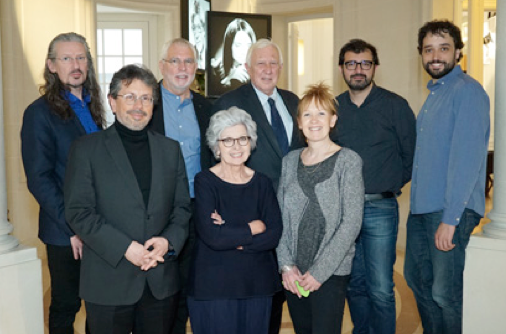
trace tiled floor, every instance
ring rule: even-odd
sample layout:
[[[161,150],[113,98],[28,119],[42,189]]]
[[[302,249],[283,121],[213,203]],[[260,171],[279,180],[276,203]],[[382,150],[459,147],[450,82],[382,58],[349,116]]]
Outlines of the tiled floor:
[[[396,334],[422,334],[423,331],[413,295],[411,291],[407,286],[402,274],[403,273],[404,255],[403,251],[397,250],[397,262],[394,267],[394,273],[397,313],[397,327]],[[50,300],[49,281],[49,275],[46,262],[45,264],[43,260],[43,278],[44,296],[45,318],[46,327],[45,328],[45,334],[47,334],[47,324],[48,308]],[[285,303],[282,324],[282,328],[279,334],[294,334],[292,323]],[[351,334],[353,327],[348,310],[346,307],[343,323],[342,334]],[[85,312],[83,307],[76,320],[75,326],[77,334],[84,334],[84,326]],[[476,229],[476,232],[481,231],[483,225],[491,221],[485,217]],[[491,199],[487,199],[486,208],[487,214],[490,210],[492,205]],[[191,333],[190,327],[188,327],[187,333]]]

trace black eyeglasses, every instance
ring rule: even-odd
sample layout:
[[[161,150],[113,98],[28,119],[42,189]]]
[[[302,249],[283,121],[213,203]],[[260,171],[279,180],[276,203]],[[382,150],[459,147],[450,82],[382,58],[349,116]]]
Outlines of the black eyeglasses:
[[[364,60],[360,61],[350,60],[352,61],[345,62],[344,65],[347,70],[355,70],[358,64],[361,68],[363,70],[367,70],[371,69],[374,63],[375,62],[368,60]]]
[[[229,137],[222,139],[217,140],[220,141],[221,141],[225,147],[231,147],[235,145],[236,141],[238,142],[240,146],[247,146],[251,138],[250,136],[240,136],[242,137],[234,138]]]

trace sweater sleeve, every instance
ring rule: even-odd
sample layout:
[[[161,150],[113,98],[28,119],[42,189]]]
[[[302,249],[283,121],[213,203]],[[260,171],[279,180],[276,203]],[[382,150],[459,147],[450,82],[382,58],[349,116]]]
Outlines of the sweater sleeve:
[[[293,249],[290,249],[291,241],[293,237],[291,234],[291,230],[289,224],[289,219],[287,219],[287,213],[283,212],[283,228],[281,236],[276,252],[278,260],[278,264],[280,268],[286,265],[294,265],[295,263],[293,256]],[[277,195],[279,206],[284,211],[284,200],[286,187],[287,171],[289,159],[287,155],[282,162],[282,170]]]
[[[220,195],[210,179],[202,173],[198,173],[195,178],[195,225],[196,231],[203,242],[213,250],[228,250],[235,249],[240,246],[245,246],[250,245],[253,241],[251,230],[247,224],[243,225],[226,224],[220,225],[214,224],[211,215],[216,209],[216,204]]]
[[[253,236],[252,244],[243,246],[243,250],[246,252],[258,252],[275,249],[277,247],[282,231],[282,221],[281,214],[276,196],[270,180],[266,176],[263,183],[263,193],[261,197],[262,199],[260,206],[261,215],[261,219],[266,226],[266,232]]]

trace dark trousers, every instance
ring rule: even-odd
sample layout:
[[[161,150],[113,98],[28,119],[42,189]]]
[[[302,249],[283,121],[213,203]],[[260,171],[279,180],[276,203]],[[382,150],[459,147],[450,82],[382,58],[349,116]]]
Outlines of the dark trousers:
[[[81,306],[81,300],[79,296],[80,261],[74,259],[71,246],[58,246],[46,244],[49,271],[51,280],[51,303],[49,309],[49,334],[74,334],[73,326],[76,314],[79,310]]]
[[[193,297],[188,297],[188,303],[190,311],[192,331],[195,334],[266,334],[268,330],[271,308],[272,297],[264,297],[241,299],[195,300]]]
[[[339,276],[333,275],[316,291],[311,293],[307,298],[303,297],[299,299],[296,295],[288,291],[285,291],[287,301],[294,328],[296,334],[341,334],[342,321],[344,312],[346,292],[350,276]]]
[[[178,258],[179,272],[179,280],[181,288],[180,292],[180,296],[177,308],[177,312],[174,327],[170,334],[182,334],[186,333],[186,325],[189,315],[187,301],[187,284],[192,254],[195,242],[195,229],[194,216],[192,213],[189,223],[189,233],[188,238]],[[193,214],[194,202],[192,198],[191,207],[191,211]]]
[[[169,334],[174,322],[178,298],[178,294],[169,297],[158,301],[152,294],[147,284],[140,301],[132,305],[110,306],[106,305],[102,305],[86,302],[87,319],[91,334]]]

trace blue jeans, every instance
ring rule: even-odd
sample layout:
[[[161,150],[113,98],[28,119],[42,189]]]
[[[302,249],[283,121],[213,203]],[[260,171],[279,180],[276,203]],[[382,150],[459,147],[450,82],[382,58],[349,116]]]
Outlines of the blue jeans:
[[[351,316],[354,325],[353,334],[366,334],[370,333],[379,334],[395,334],[396,314],[393,275],[393,268],[396,258],[396,245],[398,229],[398,204],[396,198],[389,198],[372,201],[366,201],[364,207],[364,216],[361,231],[356,243],[356,251],[353,263],[350,282],[347,295]]]
[[[415,215],[410,213],[407,224],[407,243],[404,272],[405,278],[409,287],[413,290],[422,322],[425,334],[460,334],[462,330],[463,275],[465,260],[465,250],[468,244],[471,233],[480,220],[480,216],[472,210],[466,208],[456,229],[453,239],[456,248],[446,252],[438,250],[435,246],[435,234],[442,218],[442,211],[433,213]]]

